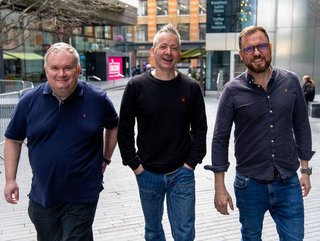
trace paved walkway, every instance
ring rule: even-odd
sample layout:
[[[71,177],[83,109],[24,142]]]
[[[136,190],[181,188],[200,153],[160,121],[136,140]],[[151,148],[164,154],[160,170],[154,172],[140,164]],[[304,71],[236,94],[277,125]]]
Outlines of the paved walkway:
[[[140,205],[137,187],[133,173],[128,167],[122,166],[119,150],[116,148],[112,163],[108,168],[105,174],[104,181],[105,190],[101,194],[93,228],[95,241],[143,241],[144,223],[143,216]],[[207,92],[205,98],[209,125],[208,138],[208,153],[204,160],[202,165],[198,165],[196,172],[196,188],[197,192],[196,217],[196,241],[212,240],[217,241],[232,241],[240,240],[240,226],[238,222],[238,210],[231,211],[230,216],[224,216],[217,213],[213,203],[213,174],[203,169],[204,164],[210,164],[210,146],[213,126],[218,100],[215,92]],[[0,159],[0,188],[1,192],[0,199],[0,241],[29,241],[36,240],[36,233],[27,213],[27,196],[30,186],[31,174],[27,156],[27,151],[24,146],[22,153],[17,179],[20,186],[20,202],[16,205],[10,205],[5,202],[2,193],[4,182],[3,163]],[[314,172],[312,176],[313,189],[310,194],[305,200],[305,213],[306,241],[320,241],[320,170],[319,158],[320,154],[320,118],[310,118],[313,134],[313,149],[317,152],[313,159],[312,164]],[[111,82],[100,82],[94,83],[107,91],[115,106],[119,109],[123,86],[128,79]],[[263,241],[274,241],[278,240],[274,224],[268,213],[265,219],[263,237]],[[234,172],[233,144],[231,140],[230,147],[230,159],[232,164],[226,175],[226,186],[233,196],[232,187]],[[166,212],[163,221],[168,241],[172,240]],[[2,155],[2,146],[0,153]]]

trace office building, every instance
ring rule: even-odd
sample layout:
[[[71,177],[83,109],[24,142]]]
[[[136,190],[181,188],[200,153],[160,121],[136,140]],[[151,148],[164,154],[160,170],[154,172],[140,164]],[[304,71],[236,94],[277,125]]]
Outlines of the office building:
[[[197,0],[164,0],[160,1],[150,0],[139,0],[138,15],[138,24],[136,28],[135,48],[136,54],[136,62],[141,66],[150,61],[149,54],[153,36],[160,27],[167,23],[172,23],[176,25],[182,37],[182,49],[184,57],[178,67],[182,72],[189,65],[194,66],[198,72],[201,68],[201,56],[204,57],[202,66],[205,70],[205,89],[210,90],[217,90],[217,79],[225,83],[244,70],[244,66],[241,62],[238,53],[238,35],[242,28],[252,25],[260,25],[267,29],[273,46],[273,65],[295,71],[301,80],[304,74],[310,74],[315,80],[318,89],[320,80],[320,44],[320,18],[318,14],[320,7],[320,2],[312,0]]]
[[[177,28],[181,36],[182,42],[182,51],[194,49],[199,51],[202,47],[203,51],[205,46],[206,20],[206,0],[162,0],[158,1],[154,0],[139,0],[138,13],[138,18],[136,30],[136,36],[134,44],[135,56],[136,60],[135,61],[142,69],[147,63],[151,63],[153,66],[153,60],[149,58],[149,51],[152,45],[152,41],[155,34],[162,26],[168,23],[174,24]],[[200,62],[198,58],[194,58],[190,55],[188,56],[184,56],[178,67],[181,71],[187,72],[190,66],[197,68]]]
[[[301,80],[303,75],[307,74],[311,75],[315,79],[317,87],[319,88],[320,76],[320,35],[320,19],[318,13],[320,9],[320,2],[308,0],[221,0],[211,0],[207,2],[207,22],[206,45],[207,56],[206,61],[206,89],[216,89],[218,75],[225,82],[230,80],[244,70],[244,66],[239,59],[238,50],[238,35],[242,28],[251,25],[259,25],[264,27],[268,31],[272,45],[273,55],[273,59],[272,64],[277,67],[285,68],[296,72]]]

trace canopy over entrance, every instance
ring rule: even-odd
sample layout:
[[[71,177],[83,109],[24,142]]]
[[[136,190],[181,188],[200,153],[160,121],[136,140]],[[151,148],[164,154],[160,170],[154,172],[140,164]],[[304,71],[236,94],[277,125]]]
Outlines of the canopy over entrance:
[[[31,53],[15,52],[4,52],[4,59],[12,59],[29,60],[43,60],[43,56],[40,55],[35,53]]]
[[[197,58],[197,59],[201,58],[201,49],[199,48],[192,48],[194,49],[190,49],[188,50],[182,51],[182,55],[180,59],[182,61],[184,61]],[[203,54],[202,57],[205,58],[206,54],[206,53],[205,49],[202,49]]]

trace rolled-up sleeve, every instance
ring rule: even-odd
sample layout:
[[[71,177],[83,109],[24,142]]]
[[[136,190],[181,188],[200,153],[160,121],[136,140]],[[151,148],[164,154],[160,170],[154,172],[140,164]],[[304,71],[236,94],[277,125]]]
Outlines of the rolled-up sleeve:
[[[227,171],[230,164],[228,157],[228,153],[230,136],[233,122],[233,110],[232,97],[228,89],[226,85],[222,93],[219,101],[217,113],[214,130],[212,141],[211,151],[211,165],[207,165],[204,167],[206,170],[210,170],[214,172],[222,172]]]
[[[299,81],[297,80],[296,79],[297,87],[297,95],[296,102],[294,108],[292,117],[293,125],[293,130],[296,142],[296,145],[299,159],[309,161],[315,153],[312,149],[312,144],[311,129],[309,120],[308,111],[306,107],[305,99],[303,95],[303,93],[299,85]]]

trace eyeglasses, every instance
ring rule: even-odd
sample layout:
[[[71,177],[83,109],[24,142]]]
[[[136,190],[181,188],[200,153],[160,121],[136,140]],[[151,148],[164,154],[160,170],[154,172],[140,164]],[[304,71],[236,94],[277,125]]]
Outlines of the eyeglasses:
[[[269,44],[270,43],[262,43],[260,44],[259,44],[255,46],[249,46],[245,48],[239,49],[242,51],[246,54],[253,54],[256,48],[261,52],[266,50],[268,48]]]

